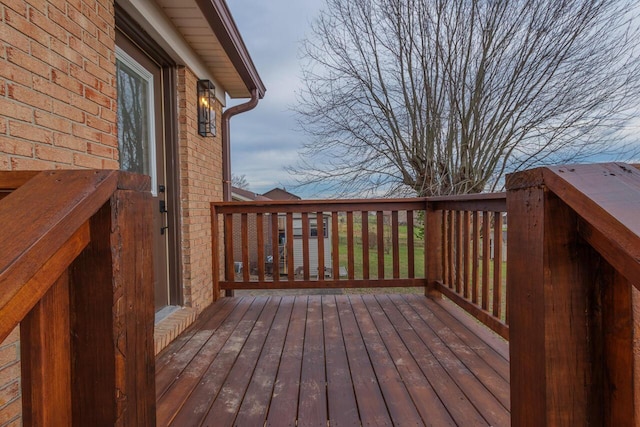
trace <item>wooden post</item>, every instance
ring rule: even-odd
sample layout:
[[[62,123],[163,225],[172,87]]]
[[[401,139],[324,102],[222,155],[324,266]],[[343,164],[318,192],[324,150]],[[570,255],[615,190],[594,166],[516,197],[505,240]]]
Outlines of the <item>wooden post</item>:
[[[21,322],[21,361],[23,396],[23,422],[25,426],[71,426],[71,410],[72,392],[71,394],[69,315],[69,298],[68,275],[65,271],[44,296]]]
[[[148,178],[121,173],[117,190],[108,202],[90,220],[91,242],[70,268],[71,341],[72,363],[71,375],[73,396],[72,407],[74,425],[155,426],[154,329],[154,301],[152,252],[152,206]]]
[[[433,209],[432,204],[427,201],[426,205],[424,226],[425,228],[425,270],[426,284],[425,295],[432,298],[442,298],[441,294],[436,288],[436,283],[442,281],[442,257],[443,253],[442,242],[442,211]]]
[[[629,285],[580,237],[577,214],[546,187],[544,168],[510,175],[507,180],[507,206],[509,217],[508,271],[510,318],[511,413],[513,426],[598,425],[634,425],[632,378],[633,374],[631,305],[628,301]]]

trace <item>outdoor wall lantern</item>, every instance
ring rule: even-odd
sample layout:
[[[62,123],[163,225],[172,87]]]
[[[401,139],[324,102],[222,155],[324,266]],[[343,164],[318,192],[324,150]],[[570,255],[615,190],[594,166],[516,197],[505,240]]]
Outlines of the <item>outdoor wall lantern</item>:
[[[197,83],[198,107],[198,133],[202,136],[216,136],[216,113],[214,108],[215,102],[215,88],[210,80],[199,80]]]

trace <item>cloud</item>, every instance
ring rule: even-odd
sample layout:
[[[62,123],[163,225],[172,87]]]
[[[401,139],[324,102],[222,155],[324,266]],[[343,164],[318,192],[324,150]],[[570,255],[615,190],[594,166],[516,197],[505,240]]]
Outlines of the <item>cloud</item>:
[[[319,0],[301,0],[297,1],[283,0],[264,1],[246,0],[227,0],[228,5],[257,69],[267,88],[267,93],[255,109],[231,118],[231,162],[232,174],[245,175],[252,191],[263,193],[277,186],[293,187],[294,180],[283,168],[296,162],[299,149],[307,137],[297,130],[295,118],[290,108],[295,102],[295,94],[300,85],[300,69],[298,61],[298,47],[323,2]],[[247,100],[230,100],[229,107]]]

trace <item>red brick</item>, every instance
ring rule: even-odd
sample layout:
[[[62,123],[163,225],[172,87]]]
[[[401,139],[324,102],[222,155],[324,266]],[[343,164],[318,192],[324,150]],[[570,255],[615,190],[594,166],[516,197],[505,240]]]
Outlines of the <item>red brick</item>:
[[[36,110],[34,113],[35,121],[36,124],[42,127],[60,132],[67,133],[71,133],[71,124],[69,120],[63,117],[56,115]]]
[[[85,120],[85,114],[82,110],[59,101],[53,101],[53,107],[52,112],[74,122],[83,123]]]
[[[51,74],[52,76],[52,81],[58,85],[78,95],[82,95],[84,89],[84,85],[80,82],[75,79],[69,77],[68,75],[57,70],[52,70]]]
[[[23,121],[32,122],[33,117],[34,108],[24,106],[19,104],[14,101],[10,101],[4,98],[0,98],[0,115]]]
[[[11,421],[21,413],[22,407],[20,400],[15,400],[4,407],[0,411],[0,423],[7,423]]]
[[[27,7],[26,3],[22,0],[3,0],[2,4],[6,7],[19,14],[25,17],[26,17],[27,13]]]
[[[25,86],[31,87],[31,75],[25,72],[18,66],[4,61],[0,67],[0,77],[5,77],[8,81],[21,84]]]
[[[14,362],[18,361],[18,346],[14,343],[9,345],[1,347],[0,350],[0,368],[10,364]]]
[[[73,29],[68,29],[64,26],[57,25],[55,20],[50,19],[51,13],[49,18],[43,14],[43,13],[32,8],[30,8],[28,13],[29,21],[36,25],[50,35],[66,43],[68,37],[66,29],[70,31]],[[56,15],[55,9],[52,9],[53,14]]]
[[[65,102],[70,102],[71,96],[71,92],[66,89],[51,82],[47,79],[42,78],[34,75],[33,82],[33,89],[42,93],[50,96],[55,99]]]
[[[46,11],[46,8],[48,1],[44,0],[27,0],[27,2],[31,8],[33,8],[43,13],[47,12]]]
[[[45,63],[51,65],[55,69],[60,70],[65,73],[68,73],[69,67],[69,60],[65,57],[59,55],[52,50],[48,48],[36,43],[32,43],[31,48],[31,53],[33,57],[39,59]]]
[[[115,147],[117,148],[118,146],[118,140],[116,135],[115,134],[111,135],[102,133],[100,136],[100,142],[104,145]]]
[[[21,138],[27,140],[47,144],[52,144],[53,135],[51,131],[22,122],[10,121],[9,126],[9,133],[12,137]]]
[[[66,13],[66,7],[69,1],[65,0],[48,0],[49,4],[54,6],[55,7],[60,11],[64,13]]]
[[[55,146],[68,148],[77,151],[86,152],[87,148],[87,142],[80,138],[76,137],[72,135],[60,134],[54,134],[54,144]]]
[[[104,169],[117,170],[120,168],[118,160],[116,159],[111,160],[103,159],[102,162],[102,168]]]
[[[72,131],[73,135],[84,139],[88,141],[92,141],[96,142],[100,140],[102,132],[96,130],[92,128],[85,125],[79,124],[72,124]]]
[[[113,159],[114,149],[110,147],[99,144],[93,143],[88,143],[87,148],[87,153],[100,157],[104,158]]]
[[[76,51],[85,58],[85,60],[95,64],[98,64],[99,59],[99,55],[92,49],[89,46],[82,42],[82,40],[73,36],[69,36],[69,46]]]
[[[95,103],[81,96],[75,95],[71,95],[71,105],[85,111],[86,114],[98,115],[100,111],[100,107]]]
[[[97,38],[97,30],[96,26],[100,24],[92,20],[83,12],[88,9],[86,5],[81,5],[82,11],[80,11],[74,8],[70,8],[68,12],[68,16],[82,31],[82,29],[88,33],[91,38]]]
[[[29,52],[30,44],[29,38],[24,35],[23,33],[12,27],[8,25],[0,25],[0,40],[10,46],[17,48],[26,52]]]
[[[15,100],[41,109],[47,111],[51,111],[52,105],[52,99],[48,96],[22,86],[12,84],[8,84],[8,97]]]
[[[78,66],[82,67],[84,60],[82,55],[66,44],[56,39],[51,39],[51,50],[59,55],[66,60],[70,64],[65,68],[59,68],[66,72],[70,72],[69,68],[75,64]]]
[[[74,154],[74,165],[87,168],[96,169],[101,169],[103,164],[103,163],[101,158],[83,154]]]
[[[101,32],[103,31],[98,31],[98,41],[113,51],[114,49],[115,44],[115,40],[111,31]]]
[[[0,407],[4,407],[8,403],[17,399],[20,395],[21,390],[20,389],[20,384],[17,380],[10,383],[6,386],[0,389]]]
[[[94,63],[90,62],[85,62],[85,71],[101,80],[105,82],[110,82],[112,77],[115,73],[115,65],[113,68],[113,72],[110,73]]]
[[[51,161],[57,164],[63,163],[66,164],[72,164],[73,160],[73,152],[63,148],[38,145],[35,149],[36,158],[43,160]]]
[[[116,111],[107,109],[102,109],[100,115],[101,118],[108,122],[113,123],[115,124],[117,120],[117,115]]]
[[[9,156],[5,154],[1,153],[0,154],[0,170],[5,171],[7,171],[11,169],[11,165]]]
[[[32,158],[12,157],[11,160],[11,166],[13,170],[42,170],[55,169],[55,165],[54,163],[38,160]],[[0,377],[0,384],[4,383]]]
[[[66,31],[65,38],[59,38],[66,43],[68,40],[69,33],[80,39],[82,38],[82,29],[80,25],[79,25],[71,19],[64,13],[60,11],[55,8],[49,10],[48,16],[51,21],[52,22],[58,25]],[[72,8],[69,10],[73,10]]]
[[[19,50],[12,47],[7,47],[6,50],[8,60],[27,71],[37,74],[44,77],[48,78],[50,73],[50,67],[45,63]]]
[[[79,66],[72,64],[70,67],[70,76],[80,81],[86,85],[93,88],[97,89],[100,87],[101,83],[97,78],[84,70],[81,65]]]
[[[93,128],[107,133],[111,133],[113,128],[115,125],[115,120],[111,121],[107,121],[94,116],[88,116],[86,122],[87,125]],[[101,110],[105,112],[105,109]]]
[[[38,42],[44,45],[48,45],[51,37],[48,33],[26,19],[26,15],[6,9],[5,12],[5,22],[29,38]]]
[[[98,92],[91,88],[87,87],[85,90],[85,95],[86,99],[90,100],[106,108],[111,108],[111,102],[113,98],[107,96]]]

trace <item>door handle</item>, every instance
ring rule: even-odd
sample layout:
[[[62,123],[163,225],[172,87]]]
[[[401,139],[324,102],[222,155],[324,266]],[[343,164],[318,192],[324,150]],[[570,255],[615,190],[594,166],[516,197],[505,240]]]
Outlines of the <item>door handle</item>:
[[[170,227],[166,226],[162,226],[164,227],[161,227],[161,235],[164,235],[165,234],[165,230],[166,230]]]
[[[166,207],[166,202],[164,200],[160,200],[159,203],[159,207],[160,213],[167,213],[168,211]]]

